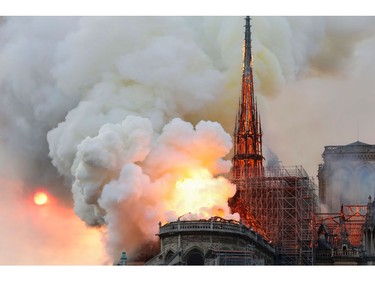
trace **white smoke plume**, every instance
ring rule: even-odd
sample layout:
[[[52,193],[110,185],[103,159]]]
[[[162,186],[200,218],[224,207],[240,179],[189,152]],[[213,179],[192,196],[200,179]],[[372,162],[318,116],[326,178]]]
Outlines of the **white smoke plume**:
[[[41,184],[68,202],[73,190],[75,212],[89,225],[108,225],[108,251],[112,254],[140,243],[143,237],[156,234],[157,221],[172,219],[179,215],[174,211],[178,206],[165,205],[164,196],[173,196],[167,188],[183,182],[183,178],[206,177],[218,188],[226,190],[229,197],[233,187],[219,175],[229,170],[228,154],[231,148],[230,138],[225,132],[232,132],[241,84],[241,72],[244,17],[70,17],[18,17],[4,19],[0,26],[0,88],[2,101],[0,105],[0,131],[2,176],[22,179],[31,190]],[[275,17],[253,17],[252,26],[255,81],[266,144],[274,149],[281,160],[299,164],[301,152],[311,140],[310,134],[298,129],[299,124],[290,121],[293,117],[274,102],[289,84],[327,75],[336,76],[348,75],[347,63],[359,57],[358,48],[366,49],[367,44],[374,35],[373,18]],[[291,139],[279,135],[293,129],[300,132],[291,148]],[[312,167],[316,167],[323,145],[319,143],[318,151],[314,150]],[[294,101],[303,105],[310,101],[302,94]],[[364,65],[352,64],[358,74]],[[191,165],[200,169],[184,174]],[[308,117],[303,117],[304,122],[310,125]],[[168,214],[159,210],[172,210]],[[285,119],[282,124],[274,122]],[[324,106],[325,113],[330,111]]]
[[[124,248],[132,253],[145,241],[152,239],[157,232],[158,222],[174,221],[180,216],[190,212],[208,218],[214,214],[232,218],[226,200],[235,194],[235,187],[224,178],[213,176],[230,171],[230,162],[221,160],[231,149],[231,137],[216,123],[201,121],[194,129],[192,125],[179,119],[174,119],[164,127],[161,134],[154,132],[149,119],[129,115],[120,124],[106,124],[101,127],[97,136],[84,139],[79,146],[74,165],[75,179],[73,186],[76,213],[89,224],[94,225],[106,223],[109,231],[109,252],[118,254]]]

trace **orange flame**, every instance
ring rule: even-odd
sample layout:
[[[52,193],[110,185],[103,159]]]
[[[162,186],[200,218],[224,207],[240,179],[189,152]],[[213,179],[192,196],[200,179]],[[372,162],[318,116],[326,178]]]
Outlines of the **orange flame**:
[[[223,177],[213,177],[207,169],[201,168],[191,170],[188,172],[186,177],[176,182],[171,206],[176,212],[179,215],[190,213],[200,218],[209,218],[213,216],[218,216],[225,217],[230,215],[230,211],[227,202],[228,198],[234,195],[235,191],[235,187],[228,180]]]

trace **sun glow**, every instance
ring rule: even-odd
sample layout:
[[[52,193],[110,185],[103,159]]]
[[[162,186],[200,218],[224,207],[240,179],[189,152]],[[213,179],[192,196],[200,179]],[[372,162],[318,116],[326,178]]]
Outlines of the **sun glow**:
[[[46,204],[48,201],[48,195],[47,197],[46,193],[42,192],[37,192],[36,194],[35,192],[34,198],[34,202],[35,204],[40,206]]]

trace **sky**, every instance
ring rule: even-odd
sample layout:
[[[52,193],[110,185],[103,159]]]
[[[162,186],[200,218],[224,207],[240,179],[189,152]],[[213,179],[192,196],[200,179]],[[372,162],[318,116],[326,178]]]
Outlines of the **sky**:
[[[69,264],[111,264],[121,246],[141,243],[127,237],[142,237],[156,234],[158,220],[174,218],[178,211],[167,213],[166,209],[177,210],[175,205],[156,205],[155,199],[170,197],[170,192],[160,187],[178,178],[181,169],[193,164],[208,169],[213,177],[208,179],[216,186],[216,175],[227,172],[231,145],[228,135],[232,135],[240,90],[244,16],[220,17],[108,17],[35,17],[1,18],[0,23],[0,110],[0,203],[2,231],[0,235],[0,264],[10,265]],[[375,19],[371,17],[303,17],[253,16],[252,25],[255,90],[261,115],[266,161],[276,155],[283,165],[302,165],[311,177],[315,178],[325,145],[344,145],[358,140],[375,145],[375,131],[373,103],[374,75]],[[50,198],[47,204],[38,207],[33,201],[33,193],[43,189]],[[145,233],[138,227],[131,228],[141,222],[150,226]],[[195,148],[182,152],[181,143]],[[174,169],[176,162],[183,164]],[[228,193],[233,189],[225,185]]]

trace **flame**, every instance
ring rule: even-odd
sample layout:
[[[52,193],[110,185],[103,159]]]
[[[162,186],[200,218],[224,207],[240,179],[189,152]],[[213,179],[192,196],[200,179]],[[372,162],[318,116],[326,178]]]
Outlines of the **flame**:
[[[198,168],[188,171],[187,176],[177,181],[175,185],[174,197],[173,198],[172,207],[179,216],[188,213],[199,218],[209,218],[213,216],[217,216],[226,217],[230,216],[230,211],[227,202],[228,198],[234,195],[235,191],[235,187],[228,180],[223,177],[213,177],[211,173],[205,168]]]

